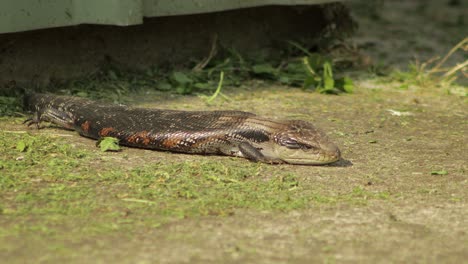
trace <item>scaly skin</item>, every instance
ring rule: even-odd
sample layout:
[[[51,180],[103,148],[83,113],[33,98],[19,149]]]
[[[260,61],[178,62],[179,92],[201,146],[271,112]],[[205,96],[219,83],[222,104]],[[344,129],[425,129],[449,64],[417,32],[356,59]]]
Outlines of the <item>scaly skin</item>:
[[[188,153],[203,154],[218,154],[242,157],[255,161],[270,163],[282,163],[316,165],[326,164],[340,160],[340,152],[336,145],[330,141],[326,135],[308,122],[297,120],[276,121],[257,116],[251,113],[239,111],[185,111],[139,108],[135,108],[119,105],[101,103],[81,98],[40,94],[33,94],[25,97],[25,107],[36,114],[27,125],[36,124],[38,128],[41,121],[48,121],[67,129],[75,130],[81,135],[89,138],[98,139],[102,137],[114,137],[119,139],[119,144],[132,147]]]

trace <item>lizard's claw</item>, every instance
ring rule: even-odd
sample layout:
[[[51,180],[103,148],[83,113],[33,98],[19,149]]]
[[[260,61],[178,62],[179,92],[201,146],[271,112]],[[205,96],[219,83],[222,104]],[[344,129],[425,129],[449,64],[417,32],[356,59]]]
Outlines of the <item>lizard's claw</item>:
[[[30,127],[31,125],[35,125],[36,129],[40,129],[41,128],[40,125],[41,120],[40,119],[36,113],[34,116],[27,119],[22,123],[27,125],[27,127]]]

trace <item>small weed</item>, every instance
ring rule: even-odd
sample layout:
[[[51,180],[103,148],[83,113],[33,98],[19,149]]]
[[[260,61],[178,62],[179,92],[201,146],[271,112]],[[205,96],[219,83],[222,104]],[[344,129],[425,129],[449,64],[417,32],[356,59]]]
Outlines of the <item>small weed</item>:
[[[310,90],[315,90],[320,93],[331,94],[348,93],[352,93],[354,85],[351,79],[345,76],[338,78],[333,74],[333,60],[326,56],[319,54],[310,52],[299,44],[294,42],[290,42],[291,45],[303,52],[306,56],[301,58],[300,60],[293,60],[280,67],[281,71],[278,71],[279,81],[284,84],[296,86],[301,86],[305,89]]]
[[[224,72],[222,71],[221,70],[220,75],[218,86],[216,90],[212,96],[208,97],[201,95],[200,97],[204,99],[207,104],[209,104],[213,102],[218,96],[218,95],[221,96],[226,99],[230,99],[228,97],[221,93],[221,91],[223,84],[224,76]]]
[[[463,96],[467,96],[466,88],[461,90],[457,89],[453,90],[457,79],[461,76],[467,79],[468,75],[467,72],[468,64],[468,60],[451,67],[445,68],[443,66],[449,57],[459,50],[468,51],[468,38],[465,38],[451,49],[441,60],[436,58],[423,62],[416,61],[409,64],[409,71],[401,71],[397,70],[390,75],[390,78],[401,83],[399,87],[401,89],[407,89],[412,86],[423,87],[435,87],[450,88],[451,93],[455,93]]]

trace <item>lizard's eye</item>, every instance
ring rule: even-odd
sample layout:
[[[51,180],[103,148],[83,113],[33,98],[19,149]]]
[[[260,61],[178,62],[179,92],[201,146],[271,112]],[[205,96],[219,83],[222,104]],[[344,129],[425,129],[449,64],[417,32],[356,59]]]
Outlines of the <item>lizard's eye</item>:
[[[287,139],[286,139],[282,141],[282,145],[283,145],[288,148],[291,149],[300,149],[301,147],[301,146],[296,140],[289,138]]]

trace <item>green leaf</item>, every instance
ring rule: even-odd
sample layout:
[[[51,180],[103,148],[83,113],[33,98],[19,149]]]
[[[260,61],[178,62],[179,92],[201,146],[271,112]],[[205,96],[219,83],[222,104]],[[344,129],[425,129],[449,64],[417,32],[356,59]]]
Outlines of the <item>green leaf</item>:
[[[29,145],[22,140],[18,142],[16,146],[16,149],[21,152],[25,152],[27,150],[28,146]]]
[[[444,175],[448,174],[448,172],[444,170],[440,170],[438,171],[431,171],[431,175]]]
[[[309,52],[307,48],[304,47],[298,43],[293,41],[288,41],[289,44],[301,51],[305,54],[309,56],[313,55]]]
[[[160,90],[167,91],[172,89],[172,85],[169,82],[163,81],[157,84],[157,88]]]
[[[285,69],[286,72],[293,73],[297,73],[304,74],[304,62],[302,61],[293,61],[288,63]]]
[[[320,83],[321,78],[320,77],[312,76],[308,76],[304,81],[303,88],[306,89],[313,89],[317,87]]]
[[[75,94],[75,95],[79,97],[84,97],[85,98],[89,96],[87,92],[85,91],[80,91]]]
[[[178,83],[181,84],[189,84],[193,82],[193,80],[189,78],[189,76],[182,72],[174,72],[172,75],[173,80]]]
[[[292,82],[288,76],[280,76],[279,81],[280,83],[285,84],[292,84]]]
[[[252,68],[252,72],[257,75],[272,79],[277,79],[278,73],[276,69],[270,64],[265,63],[263,64],[258,64],[253,66]]]
[[[178,85],[180,86],[176,87],[176,92],[179,94],[188,94],[192,93],[192,88],[190,86],[184,85]]]
[[[335,83],[335,86],[340,90],[347,93],[352,93],[354,89],[354,84],[351,78],[347,77],[343,77],[338,79],[337,79]]]
[[[118,77],[116,72],[112,70],[109,70],[108,73],[109,78],[112,80],[118,80]]]
[[[207,83],[195,83],[193,86],[198,89],[202,90],[206,90],[211,88],[212,86],[211,84],[206,82]]]
[[[318,70],[312,67],[310,62],[309,57],[304,57],[302,60],[302,64],[306,72],[306,75],[312,76],[316,76],[317,75],[316,71]]]
[[[310,67],[316,71],[320,70],[324,65],[328,63],[329,64],[331,65],[331,63],[329,59],[320,54],[314,53],[307,57],[308,63]]]
[[[328,76],[323,78],[323,89],[326,90],[333,90],[335,88],[334,83],[335,83],[333,78]]]
[[[335,88],[335,82],[333,78],[332,66],[331,65],[329,62],[325,62],[323,65],[323,89],[326,90],[331,90]]]
[[[254,73],[259,74],[273,74],[277,71],[276,70],[272,65],[265,63],[263,64],[258,64],[253,66],[252,69]]]
[[[353,93],[354,88],[354,84],[351,78],[345,76],[345,77],[342,78],[343,82],[343,84],[342,86],[345,92],[348,93]]]
[[[110,151],[120,151],[121,149],[118,143],[119,143],[119,140],[117,138],[111,137],[104,137],[100,139],[97,144],[103,152]]]

